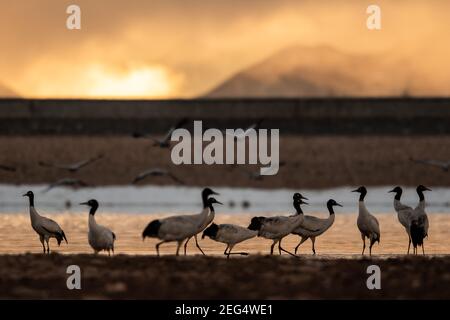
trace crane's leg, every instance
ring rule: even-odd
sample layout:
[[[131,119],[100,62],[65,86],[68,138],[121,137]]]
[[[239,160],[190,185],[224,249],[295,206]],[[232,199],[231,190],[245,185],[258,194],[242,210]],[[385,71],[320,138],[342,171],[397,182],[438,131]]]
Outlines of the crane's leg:
[[[187,253],[187,247],[188,243],[192,237],[191,237],[187,239],[184,245],[184,255],[188,254]]]
[[[206,255],[201,248],[198,243],[197,235],[194,236],[194,237],[197,248],[200,250],[203,255]]]
[[[281,252],[281,240],[278,244],[278,247],[279,255],[283,254]]]
[[[370,255],[371,257],[371,253],[372,247],[375,242],[375,240],[371,238],[370,239],[369,256]]]
[[[227,252],[227,251],[229,247],[229,246],[228,244],[224,252],[224,255],[228,255]]]
[[[313,254],[314,256],[316,254],[315,247],[315,237],[311,237],[312,244],[312,248]]]
[[[411,241],[411,237],[409,236],[408,253],[407,251],[408,256],[410,252]]]
[[[301,237],[301,241],[299,243],[296,247],[294,253],[297,254],[297,251],[300,245],[308,239],[308,237]]]
[[[423,255],[425,255],[424,248],[424,243],[422,243],[422,247]]]
[[[51,253],[50,252],[49,243],[49,238],[47,237],[45,237],[45,240],[47,244],[47,254]]]
[[[157,243],[155,247],[156,247],[157,255],[158,256],[160,256],[159,251],[159,246],[164,243],[168,241],[164,240],[162,241],[158,243]]]
[[[277,240],[273,240],[273,244],[271,246],[271,253],[269,254],[273,255],[273,251],[275,244],[279,241]]]
[[[235,245],[231,245],[230,244],[229,249],[227,256],[227,258],[228,260],[231,253],[231,251],[234,246]]]
[[[46,253],[46,249],[44,243],[44,237],[42,236],[40,236],[40,241],[43,247],[43,253],[45,254]]]
[[[279,249],[282,251],[287,253],[292,256],[297,257],[296,255],[288,251],[281,247],[281,243],[282,239],[280,239],[279,244]]]
[[[361,235],[363,242],[363,246],[362,255],[364,255],[364,252],[366,247],[365,238],[364,234],[361,233]]]
[[[179,251],[181,246],[183,242],[183,240],[179,241],[177,241],[177,243],[176,256],[179,256]]]

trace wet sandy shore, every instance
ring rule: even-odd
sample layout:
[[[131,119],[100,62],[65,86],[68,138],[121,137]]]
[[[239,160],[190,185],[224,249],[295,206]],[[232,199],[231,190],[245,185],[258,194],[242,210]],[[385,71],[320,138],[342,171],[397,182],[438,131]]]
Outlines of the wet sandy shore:
[[[48,256],[33,254],[0,256],[0,299],[54,299],[58,298],[71,299],[320,299],[328,298],[333,299],[435,299],[450,298],[450,257],[408,257],[384,256],[371,259],[355,257],[341,258],[331,256],[294,258],[286,256],[264,256],[256,255],[243,258],[226,259],[215,257],[190,256],[186,257],[156,257],[120,255],[109,258],[105,256],[52,254]],[[81,270],[81,290],[68,290],[66,284],[68,275],[65,269],[70,265],[78,265]],[[366,283],[368,277],[367,266],[377,264],[381,271],[381,290],[368,290]]]
[[[0,164],[18,167],[16,172],[0,171],[0,179],[1,183],[22,184],[36,184],[53,182],[66,177],[76,177],[93,186],[129,184],[137,174],[148,168],[157,167],[169,169],[187,185],[203,186],[208,185],[238,187],[287,188],[328,188],[345,185],[405,185],[414,186],[421,184],[432,186],[450,186],[450,175],[440,169],[410,162],[410,158],[428,158],[446,161],[450,158],[450,136],[411,136],[407,137],[381,136],[290,136],[281,135],[280,140],[280,160],[286,163],[276,176],[267,177],[260,181],[251,180],[241,166],[237,167],[229,165],[194,165],[176,166],[171,163],[170,150],[152,147],[150,140],[127,137],[89,136],[30,136],[26,137],[14,136],[0,136]],[[73,163],[99,154],[104,154],[105,158],[73,174],[57,169],[38,166],[39,161],[58,163]],[[141,182],[144,184],[169,185],[175,183],[166,177],[155,177]],[[259,166],[251,166],[246,169],[257,172]]]

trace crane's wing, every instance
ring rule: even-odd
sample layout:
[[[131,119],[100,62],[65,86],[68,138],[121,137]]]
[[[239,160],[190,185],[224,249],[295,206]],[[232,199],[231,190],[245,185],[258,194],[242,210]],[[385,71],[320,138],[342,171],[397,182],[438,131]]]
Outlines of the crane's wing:
[[[263,220],[261,230],[263,230],[270,233],[275,233],[279,232],[280,226],[285,224],[289,222],[287,217],[279,216],[277,217],[270,217]]]
[[[42,218],[41,223],[42,228],[43,228],[48,232],[53,234],[62,236],[63,232],[62,228],[53,220],[45,217],[40,217]]]
[[[448,167],[449,163],[447,162],[435,160],[428,160],[416,159],[412,159],[413,162],[424,164],[438,167],[443,168],[444,168]]]
[[[300,227],[301,228],[307,231],[311,232],[315,232],[320,230],[323,226],[326,221],[327,220],[322,219],[312,216],[304,216],[304,219]]]
[[[79,169],[88,165],[103,158],[103,155],[98,155],[100,156],[93,157],[89,159],[82,161],[73,165],[73,167],[77,167]]]

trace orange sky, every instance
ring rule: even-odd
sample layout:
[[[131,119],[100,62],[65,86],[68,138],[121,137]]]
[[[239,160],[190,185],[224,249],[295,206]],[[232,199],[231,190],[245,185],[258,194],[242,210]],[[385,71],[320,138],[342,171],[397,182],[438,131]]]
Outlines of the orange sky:
[[[368,1],[361,0],[347,1],[332,0],[312,1],[288,0],[159,0],[155,1],[139,0],[116,1],[112,0],[15,0],[0,0],[0,82],[25,97],[157,98],[194,97],[204,93],[237,72],[284,48],[295,45],[314,46],[325,44],[347,52],[358,53],[380,53],[382,57],[406,57],[414,62],[415,67],[434,79],[432,95],[450,95],[450,1],[442,0],[415,1],[411,0]],[[369,31],[366,27],[366,7],[374,2],[382,8],[382,31]],[[77,3],[82,9],[82,31],[70,31],[66,29],[66,6]]]

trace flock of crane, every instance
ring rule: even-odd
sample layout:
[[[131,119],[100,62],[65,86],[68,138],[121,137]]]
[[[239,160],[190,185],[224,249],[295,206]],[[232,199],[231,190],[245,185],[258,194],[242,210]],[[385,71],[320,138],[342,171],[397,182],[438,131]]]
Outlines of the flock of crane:
[[[204,188],[201,194],[203,208],[201,212],[197,214],[172,216],[151,221],[142,232],[142,238],[155,238],[162,240],[156,244],[156,252],[159,257],[159,248],[163,243],[172,242],[177,242],[176,255],[178,256],[181,247],[184,243],[184,254],[186,255],[188,242],[194,237],[197,248],[205,255],[198,242],[198,235],[202,234],[202,239],[207,237],[227,245],[224,254],[228,257],[234,254],[247,255],[247,252],[231,252],[235,245],[249,239],[256,237],[262,237],[273,241],[269,253],[274,254],[274,248],[278,244],[279,255],[283,252],[296,257],[300,245],[308,239],[312,241],[312,250],[315,255],[315,239],[324,233],[333,225],[335,217],[334,207],[341,205],[332,199],[328,200],[327,207],[329,214],[328,218],[322,219],[304,214],[301,207],[308,199],[299,193],[293,194],[293,205],[296,212],[292,215],[264,217],[260,216],[252,218],[248,227],[231,224],[222,224],[218,225],[214,223],[215,213],[214,205],[221,203],[212,196],[219,194],[209,188]],[[409,255],[411,243],[413,244],[413,253],[417,255],[417,247],[421,246],[424,255],[424,240],[428,235],[429,222],[425,209],[425,201],[424,192],[431,190],[423,185],[419,185],[416,190],[420,201],[415,209],[401,203],[402,189],[398,186],[389,192],[395,193],[393,204],[399,221],[405,229],[409,239],[408,250]],[[29,191],[23,195],[29,198],[29,208],[32,227],[39,237],[44,253],[50,253],[49,240],[55,238],[59,246],[63,240],[68,243],[65,233],[56,222],[39,214],[35,208],[33,191]],[[89,207],[88,230],[88,242],[96,254],[101,251],[106,251],[114,254],[114,243],[117,237],[110,229],[97,223],[95,217],[99,204],[94,198],[81,204]],[[362,256],[366,249],[366,237],[369,242],[369,254],[372,255],[372,247],[376,242],[380,243],[380,228],[378,220],[366,207],[364,201],[368,189],[362,186],[352,192],[359,192],[359,211],[357,222],[363,244]],[[283,248],[281,244],[283,239],[290,234],[298,235],[301,239],[293,253]]]
[[[312,241],[312,250],[315,255],[315,239],[327,231],[334,223],[334,206],[342,206],[332,199],[327,202],[329,217],[325,219],[304,215],[301,206],[307,199],[297,192],[293,197],[293,203],[296,213],[290,216],[262,217],[254,217],[247,228],[231,224],[222,224],[218,225],[213,222],[215,214],[213,205],[221,203],[211,196],[217,194],[210,189],[206,187],[202,193],[203,209],[199,214],[175,216],[150,222],[143,232],[143,238],[150,237],[162,240],[156,245],[156,250],[159,256],[159,245],[168,242],[177,242],[176,254],[179,254],[180,247],[184,242],[184,251],[186,255],[187,245],[191,238],[195,239],[196,246],[204,254],[198,243],[197,235],[202,233],[202,238],[207,237],[227,245],[224,254],[228,257],[232,254],[247,254],[242,252],[237,253],[231,252],[234,246],[238,243],[257,236],[273,240],[271,247],[271,255],[277,243],[279,253],[284,252],[295,256],[300,245],[308,239]],[[429,189],[421,185],[416,188],[420,200],[418,206],[414,209],[401,203],[402,188],[397,187],[392,190],[395,194],[394,205],[399,221],[405,229],[409,239],[408,254],[412,242],[414,250],[417,255],[417,247],[421,246],[424,254],[423,240],[428,234],[428,220],[425,210],[425,202],[423,192]],[[66,236],[60,226],[54,221],[39,215],[34,206],[34,193],[30,191],[23,195],[29,197],[31,223],[34,230],[38,233],[44,252],[49,252],[49,238],[56,238],[59,245],[63,240],[67,242]],[[91,246],[96,253],[103,250],[114,253],[115,234],[109,229],[98,224],[95,219],[95,214],[99,206],[98,202],[93,199],[82,204],[90,206],[89,217],[89,228],[88,239]],[[368,191],[363,186],[353,191],[360,193],[359,202],[359,212],[357,222],[363,243],[362,255],[366,247],[366,237],[369,242],[369,253],[371,254],[373,244],[380,241],[380,230],[378,221],[367,209],[363,201]],[[169,129],[163,138],[155,139],[150,135],[138,133],[133,134],[133,138],[147,138],[153,141],[153,146],[165,149],[170,148],[171,138],[173,131],[185,125],[187,119],[182,119]],[[57,168],[73,173],[104,158],[103,154],[85,160],[69,164],[59,164],[44,162],[39,162],[39,166]],[[183,181],[167,170],[158,168],[150,168],[138,174],[131,182],[135,184],[148,177],[166,176],[176,183],[183,185]],[[45,192],[60,186],[85,187],[89,184],[75,178],[63,178],[49,185]],[[301,238],[293,253],[284,249],[281,245],[282,239],[291,233],[297,235]],[[414,162],[438,167],[447,172],[450,167],[450,162],[431,160],[409,159]],[[238,139],[243,138],[249,130],[259,129],[262,119],[246,128],[242,137],[234,137]],[[244,170],[248,177],[253,180],[262,180],[261,174]],[[17,168],[0,163],[0,170],[14,172]],[[285,164],[281,161],[280,166]]]

